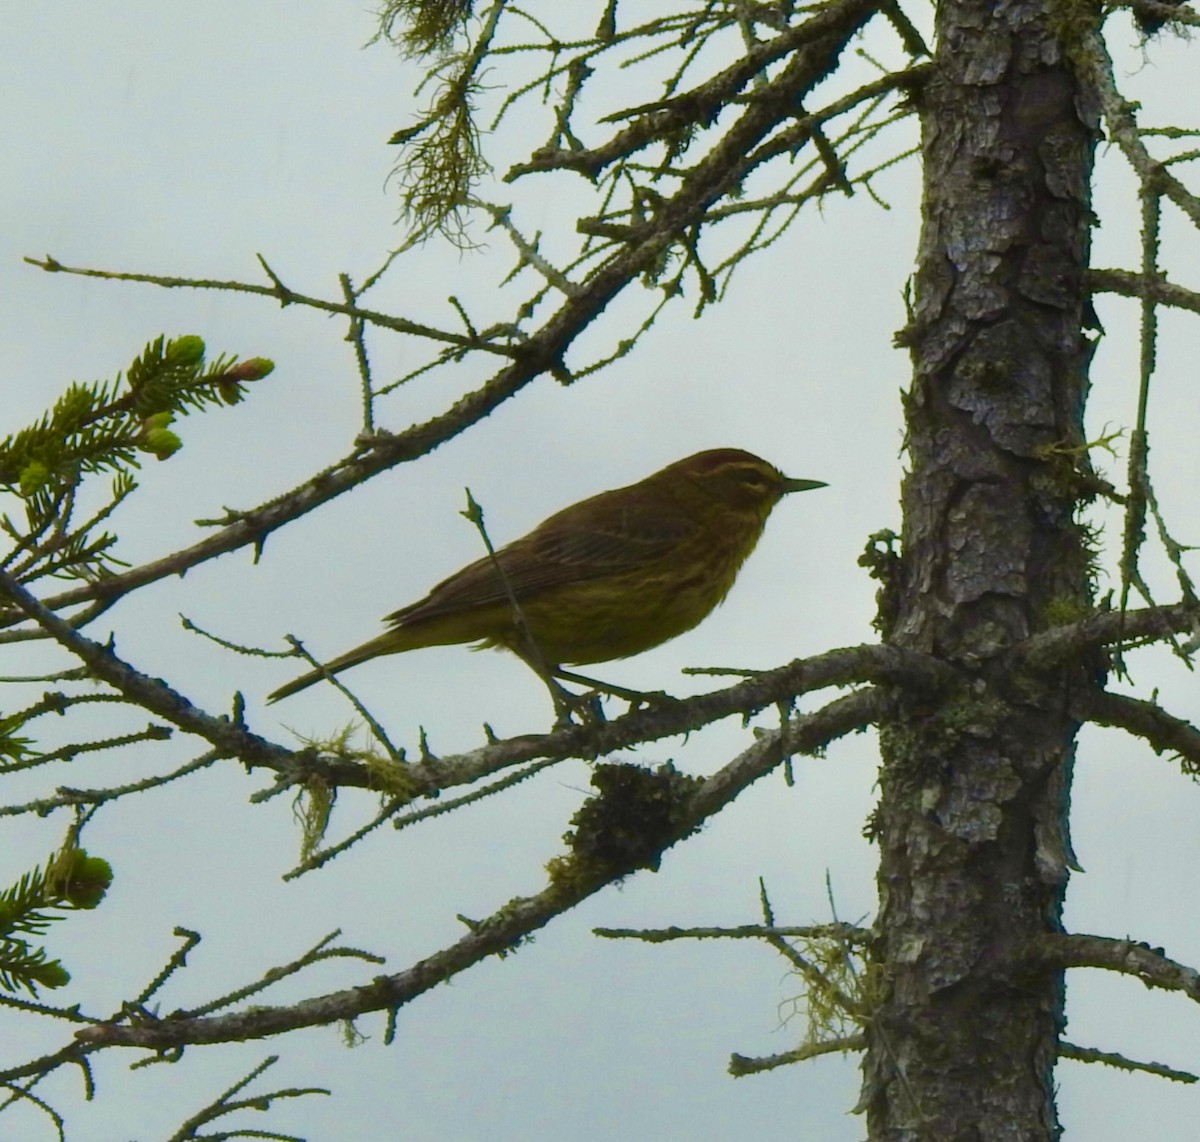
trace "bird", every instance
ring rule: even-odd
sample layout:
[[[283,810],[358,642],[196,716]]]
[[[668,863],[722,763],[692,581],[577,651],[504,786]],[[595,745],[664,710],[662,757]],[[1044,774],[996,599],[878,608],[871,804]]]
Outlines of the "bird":
[[[624,659],[657,646],[695,627],[725,599],[743,563],[758,543],[770,513],[786,494],[828,486],[822,481],[787,477],[771,463],[739,448],[717,448],[687,456],[633,484],[597,494],[553,514],[525,536],[472,563],[433,587],[424,598],[385,617],[390,629],[273,691],[267,701],[273,703],[370,659],[424,647],[466,643],[505,649],[519,656],[544,679],[559,703],[568,692],[554,680],[593,681],[563,668]],[[611,686],[609,693],[630,693]]]

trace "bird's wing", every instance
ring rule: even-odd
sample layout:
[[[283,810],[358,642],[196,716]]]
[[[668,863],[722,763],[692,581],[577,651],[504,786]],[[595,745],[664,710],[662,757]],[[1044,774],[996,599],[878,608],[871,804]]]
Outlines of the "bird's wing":
[[[496,552],[496,556],[507,582],[507,590],[490,556],[477,561],[434,587],[426,598],[387,617],[387,621],[395,624],[426,620],[451,611],[487,606],[507,601],[509,588],[519,601],[566,584],[615,575],[665,559],[695,535],[696,522],[684,515],[664,513],[662,504],[630,504],[604,493],[549,518],[531,533]]]

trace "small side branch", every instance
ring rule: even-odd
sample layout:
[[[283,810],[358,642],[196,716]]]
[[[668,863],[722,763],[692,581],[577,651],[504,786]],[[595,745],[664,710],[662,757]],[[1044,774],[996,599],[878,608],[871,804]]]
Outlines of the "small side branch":
[[[1185,771],[1193,776],[1200,774],[1200,730],[1187,721],[1169,714],[1155,703],[1106,692],[1078,695],[1073,702],[1073,713],[1082,720],[1103,726],[1118,728],[1143,739],[1158,753],[1169,751],[1175,754],[1183,761]]]
[[[1153,187],[1189,217],[1195,226],[1200,227],[1200,197],[1190,192],[1181,181],[1168,171],[1163,163],[1150,154],[1143,141],[1142,134],[1135,117],[1135,106],[1127,101],[1117,89],[1115,79],[1116,70],[1101,34],[1088,32],[1074,58],[1099,96],[1101,107],[1108,130],[1144,186]]]
[[[1085,283],[1093,294],[1107,292],[1141,300],[1149,299],[1161,305],[1200,313],[1200,292],[1189,289],[1171,282],[1161,276],[1149,277],[1135,271],[1116,269],[1093,269],[1087,271]]]
[[[378,976],[361,986],[313,998],[285,1007],[258,1007],[233,1014],[203,1018],[175,1015],[159,1019],[145,1014],[137,1026],[109,1024],[80,1031],[83,1042],[164,1050],[189,1045],[242,1040],[355,1018],[374,1011],[393,1011],[488,956],[507,954],[551,920],[630,872],[594,867],[574,856],[557,861],[559,871],[548,887],[535,896],[513,899],[483,921],[472,921],[467,934],[457,942],[392,975]],[[672,819],[670,830],[656,847],[660,853],[690,834],[754,782],[778,767],[786,751],[808,751],[884,716],[891,700],[879,689],[867,689],[844,696],[812,715],[791,720],[785,728],[763,734],[746,750],[701,784]]]
[[[564,272],[558,269],[539,252],[537,237],[530,241],[517,228],[511,218],[511,207],[494,205],[480,200],[474,203],[492,216],[494,226],[501,228],[508,236],[516,249],[520,259],[514,274],[525,266],[530,266],[543,276],[546,282],[567,297],[578,295],[580,287],[569,279]]]
[[[1065,624],[1035,635],[1016,646],[1008,655],[1008,667],[1015,672],[1025,669],[1036,671],[1052,668],[1069,660],[1077,660],[1081,652],[1101,646],[1138,639],[1163,639],[1174,633],[1191,631],[1200,618],[1193,607],[1184,602],[1168,606],[1143,608],[1124,612],[1114,611],[1099,612],[1077,623]]]
[[[290,1140],[294,1136],[265,1131],[232,1130],[228,1133],[212,1134],[198,1134],[201,1128],[240,1110],[265,1111],[275,1101],[317,1094],[330,1095],[331,1091],[324,1088],[282,1088],[238,1099],[234,1098],[278,1061],[278,1056],[270,1056],[180,1126],[166,1142],[184,1142],[204,1138],[258,1137]]]
[[[1098,968],[1135,977],[1149,987],[1181,992],[1193,1001],[1200,1003],[1200,971],[1171,959],[1161,950],[1127,939],[1117,939],[1095,935],[1069,934],[1047,934],[1038,938],[1028,953],[1029,959],[1042,968],[1066,969],[1084,967]]]
[[[289,764],[288,752],[251,733],[240,724],[205,713],[163,682],[141,673],[118,657],[112,649],[86,637],[45,606],[5,572],[0,571],[0,593],[85,664],[94,677],[109,684],[131,702],[157,714],[178,727],[202,737],[224,754],[250,761],[274,759],[277,764]]]
[[[603,938],[618,939],[633,939],[650,943],[660,943],[684,939],[735,939],[798,938],[814,940],[835,940],[850,946],[863,946],[872,938],[869,930],[842,923],[831,924],[799,926],[749,925],[726,927],[681,928],[674,926],[663,929],[594,928],[593,934]]]
[[[811,18],[768,40],[754,44],[736,62],[695,88],[654,104],[640,107],[622,117],[636,116],[631,123],[602,145],[589,149],[547,149],[537,153],[530,161],[513,166],[504,177],[508,183],[524,175],[541,171],[570,169],[594,180],[610,165],[624,159],[654,143],[700,125],[706,125],[771,64],[828,34],[829,27],[840,14],[828,9],[823,18]]]
[[[1093,1048],[1087,1048],[1066,1042],[1059,1042],[1058,1057],[1088,1063],[1099,1063],[1125,1071],[1147,1073],[1181,1083],[1190,1084],[1200,1081],[1200,1077],[1189,1072],[1179,1070],[1157,1062],[1142,1062],[1130,1059],[1118,1053],[1106,1052]]]
[[[39,259],[26,257],[24,262],[48,272],[153,285],[166,289],[177,288],[253,294],[277,299],[283,305],[299,305],[333,315],[345,316],[354,321],[448,345],[462,351],[473,350],[510,358],[518,354],[512,346],[438,328],[386,313],[361,307],[350,300],[340,302],[298,293],[285,285],[260,255],[260,263],[271,281],[270,285],[230,280],[178,278],[137,272],[121,272],[66,265],[52,258]]]
[[[124,797],[168,784],[211,766],[223,756],[219,751],[209,750],[199,757],[167,773],[124,784],[95,789],[82,789],[60,786],[54,796],[12,805],[0,805],[0,817],[31,813],[45,817],[55,810],[66,807],[94,807]]]
[[[725,717],[760,710],[783,699],[828,686],[882,681],[920,690],[935,690],[955,683],[956,672],[926,656],[885,646],[861,646],[827,653],[809,660],[798,660],[723,690],[632,712],[612,722],[563,728],[547,735],[526,735],[490,744],[469,753],[446,758],[428,758],[405,767],[406,784],[414,797],[473,782],[502,769],[540,759],[596,756],[613,753],[633,745],[689,732]],[[0,596],[7,595],[15,606],[85,664],[94,677],[109,684],[131,702],[208,741],[221,755],[235,757],[247,765],[269,767],[295,783],[317,778],[331,786],[374,787],[371,769],[362,763],[317,756],[315,751],[292,752],[250,731],[241,720],[216,717],[201,710],[161,680],[143,674],[117,656],[113,650],[82,635],[4,573],[0,571]],[[794,753],[824,745],[817,740],[808,746],[797,741]]]
[[[867,1040],[863,1033],[816,1043],[805,1044],[793,1050],[765,1057],[749,1057],[738,1054],[731,1055],[728,1072],[732,1077],[740,1077],[772,1070],[778,1067],[793,1064],[833,1053],[843,1053],[866,1050]]]

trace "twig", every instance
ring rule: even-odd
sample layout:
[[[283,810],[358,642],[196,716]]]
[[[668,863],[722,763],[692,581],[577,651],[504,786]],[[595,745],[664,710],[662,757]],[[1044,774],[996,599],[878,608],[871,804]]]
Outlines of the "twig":
[[[1160,949],[1128,939],[1115,939],[1096,935],[1047,933],[1037,938],[1027,950],[1027,959],[1041,967],[1064,969],[1087,967],[1098,968],[1135,977],[1149,987],[1183,992],[1191,1000],[1200,1003],[1200,972],[1189,966],[1172,960]]]
[[[763,1057],[749,1057],[734,1053],[731,1057],[727,1072],[734,1077],[743,1077],[833,1053],[844,1053],[867,1050],[867,1037],[861,1033],[814,1043],[809,1043],[790,1051]]]
[[[0,806],[0,816],[13,816],[28,813],[44,816],[59,808],[84,805],[95,806],[130,795],[166,785],[210,766],[224,755],[217,751],[210,751],[168,773],[125,784],[99,789],[75,789],[61,786],[55,796],[15,805]]]
[[[1060,1041],[1058,1048],[1058,1057],[1089,1063],[1099,1063],[1129,1072],[1143,1072],[1174,1081],[1190,1084],[1200,1082],[1200,1076],[1155,1062],[1142,1062],[1130,1059],[1118,1053],[1106,1052],[1093,1048],[1087,1048],[1068,1042]]]
[[[1097,725],[1119,728],[1145,740],[1158,754],[1168,749],[1184,760],[1184,771],[1194,776],[1200,775],[1200,730],[1190,723],[1168,713],[1155,703],[1109,692],[1089,693],[1083,692],[1073,697],[1072,712],[1079,718]]]
[[[593,928],[593,934],[603,938],[620,939],[633,939],[650,943],[660,943],[680,939],[761,939],[767,936],[820,940],[827,939],[838,939],[855,946],[866,944],[872,938],[869,930],[846,924],[833,924],[798,926],[766,925],[743,925],[731,927],[706,927],[682,928],[674,926],[662,929]]]
[[[136,1026],[110,1025],[80,1031],[82,1041],[168,1050],[186,1045],[236,1041],[354,1018],[373,1011],[393,1011],[488,956],[507,953],[548,922],[629,872],[595,868],[569,859],[546,889],[535,896],[510,900],[488,918],[472,922],[469,932],[455,943],[420,960],[410,968],[343,991],[307,999],[286,1007],[261,1007],[235,1014],[199,1019],[144,1019]],[[698,826],[779,764],[782,754],[779,732],[766,733],[745,751],[704,782],[672,818],[671,835],[661,841],[660,852],[693,832]],[[788,729],[789,742],[804,751],[853,731],[862,723],[882,717],[890,701],[882,691],[869,689],[846,695],[815,714],[796,719]]]

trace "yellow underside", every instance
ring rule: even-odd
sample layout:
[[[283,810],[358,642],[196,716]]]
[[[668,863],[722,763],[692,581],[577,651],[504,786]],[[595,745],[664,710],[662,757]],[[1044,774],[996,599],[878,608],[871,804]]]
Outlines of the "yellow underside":
[[[727,575],[715,575],[712,565],[686,580],[676,572],[652,579],[643,574],[568,585],[521,604],[521,613],[543,661],[550,666],[580,666],[628,657],[659,645],[696,626],[723,600],[734,580],[737,568],[730,567]],[[402,626],[382,637],[394,642],[388,651],[400,651],[425,646],[472,642],[484,647],[502,647],[523,655],[525,644],[514,619],[512,605],[505,604],[437,617],[408,627]]]

